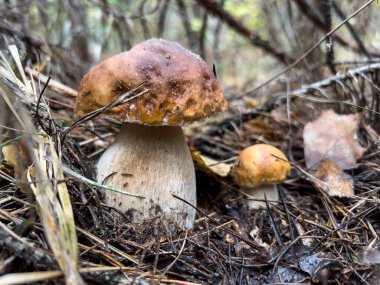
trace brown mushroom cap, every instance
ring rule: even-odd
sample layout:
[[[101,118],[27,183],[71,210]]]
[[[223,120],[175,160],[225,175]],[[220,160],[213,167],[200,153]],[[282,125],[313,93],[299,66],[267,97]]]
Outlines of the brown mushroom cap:
[[[256,144],[245,149],[241,152],[236,161],[232,173],[235,183],[244,188],[254,188],[264,184],[274,184],[279,183],[285,180],[286,176],[290,173],[291,167],[286,157],[281,150],[273,146],[265,144]]]
[[[98,64],[85,75],[80,86],[75,107],[76,116],[82,116],[94,110],[107,105],[131,89],[144,81],[148,81],[143,88],[152,90],[147,93],[120,106],[114,108],[103,114],[125,122],[135,122],[150,125],[165,125],[178,126],[207,118],[214,113],[224,111],[227,105],[224,95],[213,73],[207,65],[201,58],[175,42],[159,39],[152,39],[141,42],[128,51],[116,55]]]

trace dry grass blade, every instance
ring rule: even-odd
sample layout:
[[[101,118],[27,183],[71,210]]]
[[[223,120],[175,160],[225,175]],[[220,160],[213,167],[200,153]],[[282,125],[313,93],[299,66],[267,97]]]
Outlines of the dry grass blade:
[[[118,254],[122,257],[138,265],[139,263],[139,261],[133,257],[125,253],[119,249],[110,245],[108,245],[108,248],[114,252]],[[77,228],[78,232],[82,233],[84,235],[100,244],[105,245],[105,241],[86,231],[78,227]]]
[[[62,271],[45,271],[43,272],[35,272],[17,273],[13,273],[5,275],[0,278],[0,284],[5,285],[10,285],[25,284],[25,280],[28,280],[29,283],[33,282],[44,281],[48,279],[56,278],[62,276]],[[79,269],[79,273],[91,273],[95,272],[116,271],[121,271],[119,270],[130,272],[128,271],[135,272],[136,268],[126,267],[99,266],[98,266],[96,267],[83,268]],[[161,279],[158,277],[153,277],[152,280],[157,284],[166,283],[170,283],[188,285],[198,285],[201,283],[195,283],[181,280],[165,279]]]
[[[89,179],[79,174],[72,170],[68,167],[64,165],[62,165],[62,169],[65,174],[74,178],[84,183],[98,187],[110,191],[116,192],[125,195],[140,198],[145,198],[145,197],[140,195],[124,191],[125,190],[118,189],[110,186],[104,185],[95,181]]]
[[[26,279],[29,283],[36,282],[58,277],[62,275],[62,271],[48,271],[46,272],[38,272],[22,273],[18,273],[8,274],[1,277],[0,278],[0,284],[4,285],[8,285],[25,284]]]
[[[61,180],[64,178],[60,158],[52,138],[46,136],[42,129],[35,135],[31,136],[26,145],[28,154],[32,159],[33,163],[33,167],[30,166],[27,173],[27,178],[36,200],[38,207],[38,211],[44,230],[45,235],[57,261],[65,276],[66,284],[84,284],[77,270],[78,250],[74,218],[71,203],[66,184]],[[23,81],[18,80],[10,65],[2,54],[2,66],[0,70],[0,74],[20,89],[25,97],[25,101],[35,105],[38,97],[32,85],[27,79],[22,67],[16,47],[12,46],[10,50],[17,67]],[[18,120],[24,132],[31,133],[36,133],[33,127],[29,122],[31,121],[23,111],[20,116],[12,106],[11,94],[8,95],[3,92],[1,94],[4,100],[8,99],[10,108],[14,115]],[[51,162],[45,159],[46,156],[52,157]]]
[[[19,115],[14,109],[11,101],[9,97],[6,93],[2,88],[2,85],[0,81],[0,95],[6,103],[9,108],[12,112],[20,125],[24,128],[25,128],[25,126]],[[0,73],[1,75],[1,71],[0,69]]]
[[[65,130],[61,137],[62,143],[68,133],[79,125],[98,116],[107,111],[113,108],[124,104],[129,101],[139,97],[150,91],[149,89],[144,90],[137,94],[135,94],[136,91],[145,84],[146,84],[146,80],[122,95],[114,101],[107,105],[91,112],[82,117],[75,122],[74,122],[72,126]]]

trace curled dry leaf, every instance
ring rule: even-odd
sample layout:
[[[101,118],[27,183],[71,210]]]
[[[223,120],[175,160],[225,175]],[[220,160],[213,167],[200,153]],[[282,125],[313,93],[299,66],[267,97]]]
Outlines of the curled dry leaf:
[[[318,188],[326,192],[328,195],[336,197],[351,197],[354,193],[353,186],[353,182],[351,176],[343,172],[343,171],[334,161],[327,159],[321,161],[318,168],[314,174],[315,178],[318,178],[314,181],[314,185]]]
[[[28,166],[32,164],[25,151],[25,147],[23,141],[15,143],[7,144],[1,148],[1,152],[3,155],[3,157],[7,164],[13,167],[14,171],[14,175],[18,185],[19,185],[21,190],[25,193],[28,193],[30,190],[26,181],[26,173]],[[33,170],[32,174],[35,172]]]
[[[321,161],[324,159],[328,159],[334,162],[342,169],[350,169],[355,168],[357,159],[361,157],[364,151],[355,138],[360,120],[360,114],[342,115],[338,115],[332,110],[328,110],[321,113],[320,117],[313,122],[309,122],[305,126],[303,134],[306,165],[308,169],[316,169]]]
[[[17,167],[18,165],[17,160],[17,156],[19,156],[19,154],[18,150],[15,146],[14,144],[9,144],[2,147],[2,153],[5,161],[9,164],[14,167]]]
[[[212,172],[222,177],[226,177],[229,173],[231,169],[232,165],[224,163],[210,158],[204,155],[201,155],[199,152],[191,151],[192,159]]]

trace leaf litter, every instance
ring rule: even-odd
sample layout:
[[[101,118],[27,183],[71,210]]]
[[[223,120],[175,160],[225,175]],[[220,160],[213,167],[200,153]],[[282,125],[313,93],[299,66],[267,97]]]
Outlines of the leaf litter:
[[[380,231],[378,190],[380,174],[377,139],[377,127],[373,116],[366,113],[353,114],[352,105],[334,106],[351,119],[350,124],[344,126],[352,132],[342,132],[340,137],[344,137],[348,155],[333,147],[337,142],[317,153],[324,154],[308,164],[303,129],[324,110],[331,109],[331,103],[310,101],[305,105],[305,97],[293,97],[290,104],[282,104],[289,96],[278,96],[273,101],[237,114],[231,112],[226,119],[195,126],[188,138],[190,145],[204,157],[210,158],[212,162],[195,159],[198,185],[198,217],[194,231],[171,230],[155,223],[131,224],[129,217],[130,213],[121,213],[103,204],[99,185],[92,183],[94,175],[94,161],[109,143],[107,138],[118,129],[118,122],[96,118],[82,121],[71,128],[55,119],[58,107],[68,121],[73,121],[72,110],[66,107],[45,104],[52,91],[40,97],[42,104],[36,109],[39,96],[34,81],[26,76],[17,77],[3,56],[1,90],[9,115],[16,118],[14,124],[2,129],[18,148],[20,131],[28,135],[34,165],[24,164],[27,180],[24,191],[15,179],[15,171],[22,177],[24,170],[15,166],[19,159],[1,162],[0,173],[1,194],[0,199],[0,243],[3,250],[2,284],[15,284],[24,278],[72,284],[84,282],[91,284],[148,284],[154,283],[194,284],[259,284],[295,282],[316,283],[364,284],[369,280],[375,280]],[[244,208],[244,197],[229,175],[211,169],[211,165],[232,161],[240,150],[259,141],[269,143],[284,150],[293,164],[292,176],[280,186],[280,203],[273,205],[267,202],[267,209],[251,211]],[[358,82],[349,80],[340,82],[340,86],[324,85],[325,93],[335,89],[331,101],[339,101],[341,84],[380,84],[374,79],[370,83],[358,75]],[[355,195],[347,198],[331,197],[315,190],[319,188],[324,192],[343,186],[355,190]],[[303,95],[319,97],[313,89],[302,88]],[[25,108],[21,110],[16,101],[23,102]],[[326,165],[318,170],[309,165]],[[379,70],[371,69],[368,74],[378,74]],[[322,181],[319,187],[312,177]],[[59,136],[60,132],[66,136],[62,142]],[[374,106],[368,97],[367,107]],[[17,266],[20,259],[28,262]],[[333,120],[332,125],[338,124],[339,120]],[[77,143],[83,142],[81,149]],[[342,172],[348,167],[350,172]],[[339,162],[341,154],[344,160]]]

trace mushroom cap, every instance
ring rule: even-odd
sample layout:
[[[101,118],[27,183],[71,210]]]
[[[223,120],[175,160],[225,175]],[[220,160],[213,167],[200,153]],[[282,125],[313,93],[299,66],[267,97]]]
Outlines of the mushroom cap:
[[[283,152],[277,148],[273,146],[265,144],[257,144],[244,149],[239,155],[232,170],[232,175],[236,184],[243,188],[254,188],[264,184],[274,184],[282,182],[290,172],[291,166]]]
[[[224,111],[227,107],[227,102],[214,74],[204,61],[197,55],[186,49],[177,43],[161,39],[150,39],[140,43],[128,51],[113,56],[95,66],[85,75],[81,82],[75,106],[75,112],[77,116],[82,116],[96,109],[106,106],[142,82],[147,81],[137,92],[149,89],[150,91],[117,107],[111,109],[101,115],[112,117],[121,121],[151,125],[164,125],[179,126],[206,118],[217,112]]]

